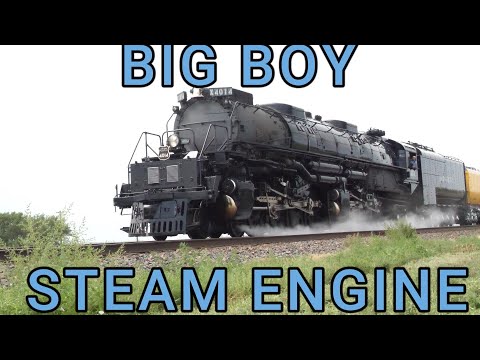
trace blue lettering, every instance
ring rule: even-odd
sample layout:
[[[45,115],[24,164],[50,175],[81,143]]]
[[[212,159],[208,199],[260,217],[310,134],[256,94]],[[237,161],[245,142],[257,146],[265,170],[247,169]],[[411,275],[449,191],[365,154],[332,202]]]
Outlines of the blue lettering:
[[[271,302],[269,303],[265,302],[264,297],[265,294],[273,294],[277,295],[280,294],[280,287],[278,284],[264,285],[264,278],[281,278],[283,275],[283,268],[252,268],[253,279],[252,283],[253,289],[252,288],[253,302],[253,312],[281,312],[283,309],[283,304],[280,302]]]
[[[116,294],[132,294],[132,288],[131,284],[117,285],[116,281],[118,277],[127,278],[133,278],[135,274],[134,268],[105,268],[105,296],[105,312],[134,312],[134,304],[131,302],[127,302],[121,303],[116,301]]]
[[[450,302],[450,294],[462,294],[462,295],[466,293],[466,286],[463,284],[451,285],[449,281],[452,278],[468,278],[468,268],[460,268],[456,269],[450,268],[438,268],[438,312],[467,312],[469,307],[468,302],[460,302],[454,303]]]
[[[405,292],[407,292],[412,300],[419,312],[430,312],[430,268],[419,268],[419,279],[420,285],[418,289],[414,284],[413,281],[407,271],[403,268],[394,268],[394,312],[405,312]]]
[[[273,57],[273,51],[269,46],[261,45],[242,45],[242,87],[263,87],[268,85],[274,80],[274,70],[271,64]],[[256,78],[253,74],[255,69],[262,71],[262,76]],[[261,55],[260,59],[253,60],[253,54],[259,54]]]
[[[358,46],[356,45],[348,45],[344,47],[342,54],[338,57],[336,52],[332,45],[321,45],[321,48],[328,61],[330,66],[334,73],[333,87],[345,87],[345,73],[348,66]]]
[[[299,293],[302,292],[305,296],[307,302],[314,311],[319,312],[324,312],[324,268],[315,268],[313,271],[313,287],[315,292],[314,294],[307,281],[299,269],[289,269],[289,285],[288,308],[288,312],[299,312]]]
[[[350,277],[354,279],[357,284],[367,284],[366,276],[361,270],[354,268],[345,268],[340,270],[334,275],[331,287],[331,296],[335,305],[339,310],[351,313],[363,310],[367,305],[367,288],[354,287],[348,288],[347,293],[348,296],[356,299],[352,302],[347,302],[343,295],[343,282]]]
[[[152,64],[155,58],[154,51],[151,46],[145,45],[124,45],[122,48],[123,69],[122,84],[123,87],[145,87],[150,85],[155,80],[156,72]],[[136,76],[135,74],[135,70],[142,71],[142,76]],[[140,55],[141,59],[135,59],[135,55]]]
[[[194,45],[188,46],[183,50],[181,57],[181,73],[184,80],[187,84],[193,87],[202,88],[207,87],[213,84],[217,81],[217,70],[216,63],[201,62],[197,63],[197,72],[201,72],[205,75],[201,77],[196,76],[193,72],[192,66],[193,56],[197,53],[202,53],[206,59],[213,60],[217,59],[216,53],[213,47],[208,45]]]
[[[88,292],[87,283],[87,278],[98,278],[100,274],[100,270],[97,268],[66,268],[62,271],[65,278],[76,278],[76,312],[83,312],[87,311]]]
[[[214,297],[216,298],[215,309],[218,312],[222,312],[226,311],[226,284],[227,280],[226,278],[227,270],[224,268],[215,268],[207,285],[207,289],[204,293],[200,286],[198,277],[196,273],[195,269],[186,268],[182,270],[182,311],[188,312],[192,312],[192,289],[193,291],[193,296],[199,308],[199,312],[207,312],[210,308]]]
[[[171,45],[163,45],[162,48],[163,63],[162,70],[162,87],[173,87],[173,46]]]
[[[386,268],[376,268],[375,271],[375,312],[385,312],[386,310]]]
[[[145,312],[149,310],[151,303],[163,303],[167,312],[177,311],[177,308],[174,302],[170,289],[166,280],[162,269],[152,269],[149,276],[146,286],[141,297],[140,303],[138,306],[137,310],[141,312]],[[155,290],[158,286],[160,293],[155,293]]]
[[[32,310],[43,313],[51,312],[57,309],[60,304],[60,295],[58,291],[52,287],[43,284],[39,282],[40,278],[47,278],[51,284],[60,284],[60,279],[59,274],[54,270],[50,268],[37,268],[30,272],[27,279],[27,283],[30,289],[41,295],[45,296],[49,299],[45,302],[41,302],[38,296],[32,295],[26,296],[26,300],[28,305]]]
[[[281,54],[280,74],[284,81],[291,86],[297,88],[302,88],[307,86],[312,83],[315,78],[317,71],[317,60],[313,49],[307,45],[296,45],[287,47]],[[300,53],[304,55],[306,62],[306,69],[304,75],[300,77],[294,76],[291,68],[292,58],[296,53]]]

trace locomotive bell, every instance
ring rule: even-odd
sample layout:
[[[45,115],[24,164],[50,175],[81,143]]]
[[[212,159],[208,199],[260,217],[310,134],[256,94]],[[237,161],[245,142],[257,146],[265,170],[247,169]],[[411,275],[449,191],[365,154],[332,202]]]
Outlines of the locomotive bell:
[[[233,198],[228,195],[223,195],[219,198],[221,199],[220,203],[223,208],[223,212],[226,220],[230,220],[234,218],[237,213],[238,209],[236,204]]]
[[[339,216],[341,211],[340,207],[336,202],[331,201],[329,204],[328,208],[330,215],[335,216]]]

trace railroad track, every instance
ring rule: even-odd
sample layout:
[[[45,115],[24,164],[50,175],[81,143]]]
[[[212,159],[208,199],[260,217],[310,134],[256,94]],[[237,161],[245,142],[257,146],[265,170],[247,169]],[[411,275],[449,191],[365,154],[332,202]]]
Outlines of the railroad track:
[[[277,236],[255,237],[229,238],[193,240],[188,239],[182,240],[173,240],[162,242],[133,242],[119,243],[89,244],[84,246],[90,246],[96,249],[102,249],[105,254],[113,253],[119,250],[123,246],[125,253],[137,254],[140,253],[159,252],[177,250],[183,243],[190,248],[196,249],[215,248],[231,246],[260,245],[277,243],[289,243],[305,241],[336,239],[341,239],[353,236],[368,237],[374,235],[381,236],[385,236],[385,230],[376,230],[374,231],[361,231],[330,233],[303,234],[297,235]],[[474,231],[480,229],[480,226],[462,226],[460,227],[448,227],[422,228],[416,229],[417,234],[438,233],[445,233],[463,231]],[[0,260],[5,260],[7,255],[6,250],[0,250]],[[19,249],[15,251],[25,254],[28,253],[28,249]]]

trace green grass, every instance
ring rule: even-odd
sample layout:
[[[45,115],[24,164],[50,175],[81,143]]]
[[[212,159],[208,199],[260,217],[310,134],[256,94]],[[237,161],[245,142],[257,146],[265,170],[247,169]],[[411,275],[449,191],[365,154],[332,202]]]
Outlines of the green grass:
[[[431,314],[437,313],[436,272],[437,267],[469,267],[469,278],[451,281],[466,285],[467,291],[465,295],[453,295],[451,301],[468,301],[470,308],[469,314],[480,314],[480,236],[474,236],[451,240],[427,240],[420,238],[408,225],[400,224],[388,230],[386,237],[352,238],[348,240],[348,246],[340,252],[330,255],[315,255],[285,258],[271,257],[242,263],[235,255],[226,261],[214,260],[199,252],[182,247],[172,262],[155,264],[163,269],[174,299],[179,309],[181,301],[181,283],[180,268],[185,267],[194,267],[204,288],[214,267],[224,267],[228,268],[228,290],[227,294],[228,314],[252,314],[252,267],[282,267],[285,275],[280,279],[269,279],[264,282],[280,284],[281,294],[264,296],[267,302],[280,301],[284,304],[284,313],[287,313],[287,268],[298,267],[311,284],[313,267],[325,268],[325,314],[343,314],[334,305],[330,298],[330,283],[335,272],[344,267],[354,267],[363,271],[368,279],[368,305],[360,314],[374,314],[374,269],[380,267],[387,268],[387,314],[393,314],[392,270],[396,267],[405,267],[415,282],[419,267],[430,267],[432,280],[431,291]],[[35,314],[26,304],[25,296],[35,294],[28,286],[26,280],[32,269],[47,266],[57,270],[60,275],[64,267],[101,267],[106,264],[110,267],[121,264],[122,251],[102,259],[100,251],[81,247],[82,234],[74,229],[66,242],[61,236],[61,229],[53,228],[50,234],[39,236],[32,226],[23,241],[24,245],[33,248],[32,253],[27,257],[17,255],[12,252],[10,263],[0,263],[0,314]],[[75,280],[62,278],[61,284],[54,286],[62,296],[61,306],[52,314],[75,314]],[[98,279],[90,279],[88,289],[88,314],[101,314],[104,310],[104,288],[102,276]],[[137,263],[135,279],[122,279],[117,282],[133,284],[133,295],[118,295],[117,300],[138,303],[148,277],[148,271]],[[419,313],[407,295],[406,314],[415,314]],[[156,304],[150,307],[149,314],[165,314],[163,306]],[[301,314],[311,314],[312,310],[301,296]],[[344,286],[355,285],[351,279],[345,281]],[[196,309],[193,314],[201,313]]]

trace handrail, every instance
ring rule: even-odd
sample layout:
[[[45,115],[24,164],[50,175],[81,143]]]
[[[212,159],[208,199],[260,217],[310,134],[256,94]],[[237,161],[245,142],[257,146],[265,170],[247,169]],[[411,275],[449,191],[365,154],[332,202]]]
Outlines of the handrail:
[[[228,135],[228,139],[231,140],[232,138],[233,120],[233,116],[235,112],[237,107],[240,103],[241,102],[236,101],[232,109],[232,111],[230,115],[229,122],[230,120],[230,133]],[[228,134],[228,129],[227,132]]]
[[[193,141],[196,151],[199,151],[195,141],[195,134],[192,128],[184,128],[182,129],[170,130],[166,131],[161,135],[156,134],[148,132],[143,132],[140,136],[138,140],[134,150],[128,164],[128,183],[131,184],[131,172],[130,168],[134,157],[137,152],[140,143],[143,137],[145,140],[145,158],[148,158],[148,150],[149,148],[157,157],[158,155],[154,149],[149,145],[148,140],[148,136],[153,136],[158,138],[161,146],[164,146],[163,138],[170,133],[176,133],[184,131],[188,131],[192,132],[193,137]],[[210,133],[211,128],[213,127],[215,131],[214,136],[207,147],[216,139],[216,128],[219,127],[224,128],[228,133],[228,129],[226,126],[210,124],[202,149],[199,153],[199,157],[203,154],[208,137]],[[224,146],[224,144],[221,145]]]
[[[330,129],[326,131],[316,128],[314,130],[324,133],[329,133],[334,130],[340,133],[343,132],[343,134],[333,134],[335,135],[347,139],[353,136],[354,134],[362,136],[365,134],[355,133],[349,132],[348,130],[336,128],[335,126],[329,124],[324,121],[305,118],[301,118],[291,114],[282,113],[276,110],[259,105],[243,104],[245,103],[236,102],[232,111],[232,114],[230,118],[231,125],[233,125],[232,120],[233,114],[239,104],[245,107],[251,107],[260,110],[264,111],[272,117],[276,117],[280,116],[288,123],[292,123],[301,122],[307,124],[307,126],[311,124],[310,128],[313,128],[317,125],[322,125]]]
[[[168,134],[168,129],[169,123],[174,115],[176,114],[174,113],[172,113],[172,114],[168,120],[167,119],[166,127],[166,131]],[[162,136],[162,144],[160,145],[164,146],[163,139],[163,134]]]
[[[160,135],[152,133],[147,132],[143,132],[140,136],[138,141],[133,152],[128,164],[128,182],[130,185],[131,181],[131,176],[130,167],[133,159],[137,151],[139,145],[143,137],[145,136],[145,147],[146,158],[148,158],[148,148],[150,148],[155,154],[155,151],[149,146],[148,141],[148,135],[158,137],[161,144],[163,145],[162,139]]]
[[[202,152],[200,152],[198,157],[200,157],[204,154],[203,153],[206,143],[207,140],[211,129],[213,125],[214,124],[210,124],[206,135],[204,141],[201,151]]]
[[[198,156],[200,158],[202,155],[203,157],[203,151],[204,153],[206,143],[212,127],[215,128],[214,136],[207,147],[208,148],[216,138],[216,128],[219,127],[224,128],[227,132],[228,135],[228,129],[226,126],[210,124],[206,135],[204,141],[202,148]]]
[[[464,163],[464,161],[462,161],[462,160],[452,156],[447,156],[443,155],[446,159],[451,160],[458,162]]]

